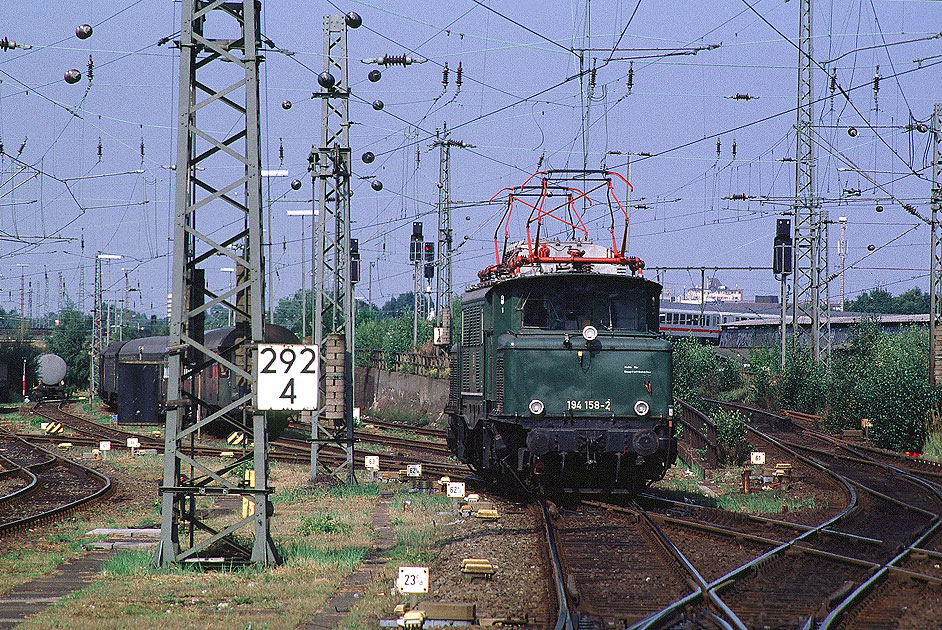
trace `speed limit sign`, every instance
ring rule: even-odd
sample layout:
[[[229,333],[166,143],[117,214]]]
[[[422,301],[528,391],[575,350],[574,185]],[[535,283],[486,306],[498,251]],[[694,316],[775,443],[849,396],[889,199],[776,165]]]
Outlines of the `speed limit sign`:
[[[317,345],[291,344],[259,344],[255,372],[258,386],[257,397],[258,410],[315,410],[318,406],[319,353]]]

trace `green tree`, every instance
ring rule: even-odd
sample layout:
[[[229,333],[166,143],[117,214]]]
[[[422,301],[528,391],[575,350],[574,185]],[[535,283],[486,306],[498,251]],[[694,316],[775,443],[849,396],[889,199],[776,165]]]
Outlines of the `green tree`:
[[[891,314],[920,314],[929,312],[929,295],[923,293],[917,286],[895,297],[885,290],[879,288],[859,296],[855,300],[844,302],[844,310],[853,312]]]
[[[67,365],[66,386],[71,390],[88,387],[90,353],[91,317],[71,308],[67,308],[60,312],[56,325],[47,341],[48,351],[61,356]]]
[[[306,329],[303,333],[309,336],[312,328],[310,320],[313,313],[313,293],[309,290],[305,290],[302,298],[302,291],[298,290],[291,296],[279,300],[274,313],[274,323],[289,329],[297,335],[302,338],[302,299],[306,309],[305,316]]]

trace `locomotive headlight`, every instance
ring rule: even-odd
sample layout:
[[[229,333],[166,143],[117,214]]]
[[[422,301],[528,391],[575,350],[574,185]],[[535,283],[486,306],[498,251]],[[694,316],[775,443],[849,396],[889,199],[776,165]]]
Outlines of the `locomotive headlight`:
[[[586,325],[582,331],[582,335],[586,341],[590,342],[596,339],[598,335],[598,331],[595,327],[591,325]]]
[[[544,403],[538,399],[534,399],[530,401],[528,407],[530,412],[534,415],[539,415],[543,413],[545,408]]]
[[[634,405],[634,409],[635,413],[639,416],[643,416],[647,415],[650,410],[650,405],[646,401],[642,400],[638,400]]]

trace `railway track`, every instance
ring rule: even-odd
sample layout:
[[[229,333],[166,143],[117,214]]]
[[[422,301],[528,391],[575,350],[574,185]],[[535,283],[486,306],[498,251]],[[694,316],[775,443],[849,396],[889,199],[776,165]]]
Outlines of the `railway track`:
[[[0,476],[5,482],[1,487],[4,495],[0,495],[0,534],[60,518],[82,506],[106,497],[112,490],[110,479],[105,475],[33,444],[10,432],[0,429]],[[10,485],[12,479],[19,480]]]
[[[754,628],[860,628],[931,627],[942,613],[942,487],[930,476],[893,465],[898,457],[885,457],[795,425],[784,417],[739,407],[751,416],[749,441],[780,459],[791,461],[802,476],[843,489],[841,504],[820,512],[820,522],[804,523],[787,514],[774,518],[735,514],[643,493],[631,506],[584,502],[575,509],[563,510],[552,523],[559,559],[562,606],[558,628],[654,628],[681,627]]]
[[[398,471],[413,463],[421,463],[424,471],[434,475],[466,478],[471,475],[466,466],[442,461],[451,455],[446,445],[421,439],[413,440],[401,437],[358,431],[354,436],[361,441],[377,444],[398,450],[394,453],[381,456],[381,469],[390,472]],[[104,425],[63,410],[61,402],[38,403],[31,411],[48,420],[58,422],[76,434],[68,437],[44,436],[38,439],[58,443],[69,441],[75,445],[96,448],[99,440],[111,440],[117,446],[126,444],[127,438],[137,438],[142,448],[153,448],[162,454],[164,447],[163,439],[122,430]],[[280,438],[271,442],[270,455],[274,460],[298,463],[310,462],[310,442],[300,439]],[[192,447],[198,456],[219,457],[226,453],[232,453],[238,457],[240,450],[231,446],[220,446],[196,442]],[[342,449],[329,446],[321,446],[320,459],[328,466],[339,466],[344,460],[345,455]],[[354,458],[355,464],[362,469],[365,455],[373,454],[355,450]],[[443,432],[425,428],[425,436],[443,436]],[[378,428],[394,427],[404,430],[404,426],[380,422]]]
[[[833,519],[822,532],[831,532],[832,536],[806,536],[792,545],[800,554],[817,558],[808,572],[794,573],[801,566],[779,567],[776,573],[802,575],[802,582],[820,584],[820,593],[833,589],[812,609],[792,604],[791,610],[803,610],[803,622],[794,627],[837,628],[878,628],[918,626],[918,611],[929,601],[938,601],[942,582],[942,571],[934,567],[942,561],[942,488],[934,476],[912,466],[898,466],[904,459],[857,446],[821,433],[801,421],[797,423],[783,416],[748,407],[730,405],[750,415],[751,440],[785,449],[797,457],[822,467],[853,489],[854,497],[851,508]],[[732,585],[722,594],[737,611],[737,588]],[[774,585],[761,592],[774,596],[777,590]],[[929,591],[935,592],[934,598],[925,597]],[[745,616],[754,623],[760,618]],[[762,615],[770,617],[766,606]]]

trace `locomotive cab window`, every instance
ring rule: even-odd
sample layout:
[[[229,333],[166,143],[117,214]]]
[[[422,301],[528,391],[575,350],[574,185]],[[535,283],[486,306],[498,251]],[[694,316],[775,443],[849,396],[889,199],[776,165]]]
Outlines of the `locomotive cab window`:
[[[590,282],[564,293],[545,287],[537,287],[522,297],[522,327],[549,330],[581,331],[589,323],[601,330],[618,330],[640,332],[657,329],[658,317],[656,309],[650,309],[643,291],[633,288],[615,292],[610,284],[602,285]]]

